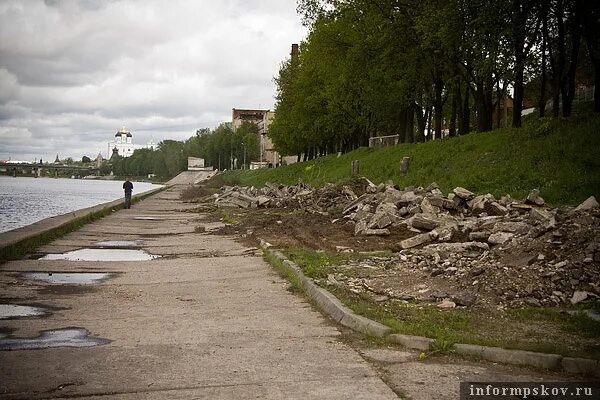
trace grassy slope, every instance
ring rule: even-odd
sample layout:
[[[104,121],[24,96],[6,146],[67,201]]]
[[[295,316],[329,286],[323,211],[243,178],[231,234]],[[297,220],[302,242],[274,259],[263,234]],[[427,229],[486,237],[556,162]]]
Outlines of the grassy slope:
[[[417,144],[404,144],[379,150],[364,148],[339,156],[333,155],[306,162],[269,170],[231,171],[222,176],[226,182],[260,186],[267,182],[276,182],[284,184],[296,184],[300,179],[314,186],[321,186],[328,182],[339,182],[350,178],[351,160],[360,160],[361,174],[376,183],[391,180],[400,187],[413,186],[425,186],[436,181],[445,193],[458,185],[479,193],[491,193],[498,197],[507,193],[518,199],[524,198],[531,189],[538,188],[546,201],[552,204],[576,204],[593,194],[600,200],[600,116],[583,112],[570,120],[532,119],[521,129],[506,128],[486,133],[476,133],[456,138]],[[411,157],[411,166],[407,176],[401,177],[399,171],[400,160],[406,156]]]

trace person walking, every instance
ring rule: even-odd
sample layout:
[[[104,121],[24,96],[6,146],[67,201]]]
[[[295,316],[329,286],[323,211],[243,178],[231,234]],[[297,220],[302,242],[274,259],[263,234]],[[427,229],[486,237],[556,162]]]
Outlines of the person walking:
[[[123,184],[123,188],[125,193],[125,207],[123,208],[129,209],[131,206],[131,199],[133,188],[133,184],[129,181],[129,177],[128,176],[126,180]]]

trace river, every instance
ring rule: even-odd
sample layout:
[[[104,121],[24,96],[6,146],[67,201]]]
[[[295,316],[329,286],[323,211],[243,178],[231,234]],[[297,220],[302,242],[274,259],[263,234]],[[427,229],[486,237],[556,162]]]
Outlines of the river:
[[[123,198],[122,181],[71,179],[35,178],[0,176],[0,232],[4,232],[29,225],[40,220]],[[161,187],[161,185],[142,182],[134,182],[134,194]]]

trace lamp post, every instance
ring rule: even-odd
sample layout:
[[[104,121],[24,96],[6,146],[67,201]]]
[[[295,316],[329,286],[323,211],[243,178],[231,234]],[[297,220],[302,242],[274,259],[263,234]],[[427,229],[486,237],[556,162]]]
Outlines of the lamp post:
[[[242,142],[243,150],[243,165],[242,169],[246,169],[246,146],[244,142]]]

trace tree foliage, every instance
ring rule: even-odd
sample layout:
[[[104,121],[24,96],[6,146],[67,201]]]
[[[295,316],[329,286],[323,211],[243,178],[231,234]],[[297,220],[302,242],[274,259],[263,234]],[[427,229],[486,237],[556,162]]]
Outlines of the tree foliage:
[[[307,158],[322,154],[353,149],[367,144],[370,136],[399,135],[400,141],[409,142],[479,131],[488,131],[508,122],[511,117],[513,126],[520,127],[523,102],[538,96],[527,86],[548,70],[553,84],[554,108],[563,107],[563,116],[570,116],[574,84],[573,78],[578,59],[590,57],[598,78],[599,58],[597,4],[579,0],[298,0],[298,11],[309,30],[306,40],[301,43],[299,55],[283,62],[275,81],[277,86],[275,118],[268,132],[280,153]],[[514,94],[515,115],[502,116],[501,110],[510,91]],[[578,46],[582,36],[587,40],[588,47]]]
[[[187,169],[187,157],[196,157],[205,159],[205,166],[211,166],[218,169],[241,168],[248,168],[250,162],[260,160],[260,140],[257,126],[247,122],[234,131],[229,123],[224,123],[212,131],[208,129],[199,129],[194,136],[185,141],[166,140],[159,143],[156,150],[148,149],[137,149],[131,156],[126,158],[116,155],[110,160],[112,172],[116,175],[146,176],[152,174],[165,179],[170,178]]]

